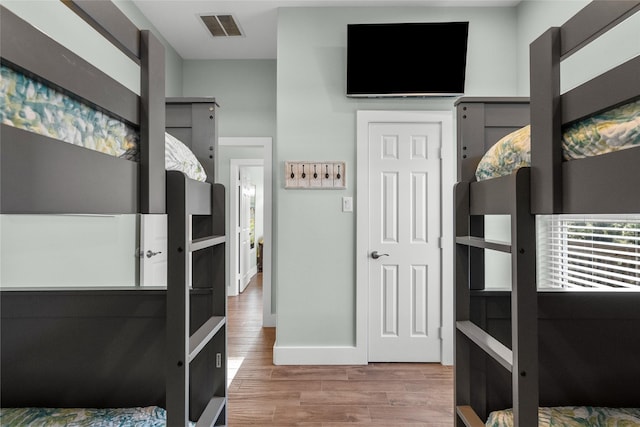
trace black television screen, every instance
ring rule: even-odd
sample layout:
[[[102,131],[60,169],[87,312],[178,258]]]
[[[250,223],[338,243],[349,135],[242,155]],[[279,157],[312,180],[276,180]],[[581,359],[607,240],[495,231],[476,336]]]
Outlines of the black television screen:
[[[352,24],[347,26],[347,96],[354,97],[449,96],[458,96],[464,93],[468,30],[468,22],[438,22],[434,23]]]

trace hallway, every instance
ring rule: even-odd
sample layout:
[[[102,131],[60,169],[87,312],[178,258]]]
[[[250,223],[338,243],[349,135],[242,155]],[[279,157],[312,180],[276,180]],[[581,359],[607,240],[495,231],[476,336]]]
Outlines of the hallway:
[[[262,426],[277,426],[338,427],[343,426],[412,427],[453,427],[453,369],[436,364],[394,363],[372,363],[366,366],[276,366],[272,364],[272,350],[275,339],[275,328],[262,328],[262,285],[261,274],[257,274],[242,295],[228,298],[228,334],[229,382],[228,423],[229,427]]]

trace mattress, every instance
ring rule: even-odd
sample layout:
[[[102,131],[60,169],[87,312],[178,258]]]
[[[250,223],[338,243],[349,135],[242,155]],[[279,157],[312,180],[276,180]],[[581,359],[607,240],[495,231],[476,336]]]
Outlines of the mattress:
[[[562,138],[563,160],[572,160],[595,156],[630,148],[640,145],[640,99],[584,119],[569,125],[563,129]],[[480,181],[492,178],[509,175],[519,168],[531,166],[530,145],[530,126],[527,125],[505,136],[495,143],[485,154],[479,163],[476,172],[476,179]]]
[[[549,408],[545,407],[539,408],[539,427],[553,427],[557,426],[570,427],[593,427],[597,426],[608,427],[640,427],[640,408],[617,408],[582,406],[568,406],[564,407],[553,407]],[[491,412],[486,423],[486,427],[514,427],[512,409],[503,410]]]
[[[162,408],[155,406],[148,407],[120,408],[98,409],[72,408],[0,408],[0,426],[5,427],[61,427],[65,426],[82,427],[166,427],[166,411]],[[195,426],[195,423],[190,423],[190,426]]]

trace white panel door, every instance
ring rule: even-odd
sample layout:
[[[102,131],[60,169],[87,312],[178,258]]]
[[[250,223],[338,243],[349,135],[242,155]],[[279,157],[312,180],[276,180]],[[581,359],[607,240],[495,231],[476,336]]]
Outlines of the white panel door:
[[[439,247],[441,232],[441,174],[440,167],[441,124],[419,123],[371,123],[369,134],[369,199],[370,203],[369,266],[370,287],[369,296],[369,323],[368,360],[372,362],[439,362],[441,357],[440,321],[441,313],[441,251]]]
[[[239,289],[242,293],[249,284],[251,277],[250,272],[251,268],[250,257],[251,252],[250,243],[250,192],[251,188],[247,172],[244,168],[240,168],[240,173],[241,189],[240,193],[239,220],[240,227],[239,234],[239,264],[240,268],[239,281]]]

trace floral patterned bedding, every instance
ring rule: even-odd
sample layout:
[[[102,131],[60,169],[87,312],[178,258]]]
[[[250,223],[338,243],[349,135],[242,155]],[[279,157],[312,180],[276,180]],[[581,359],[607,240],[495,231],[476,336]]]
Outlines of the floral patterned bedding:
[[[63,409],[55,408],[0,408],[0,425],[4,427],[84,427],[166,427],[166,411],[162,408],[154,406],[146,407],[101,409],[67,408]],[[192,427],[196,423],[190,423]]]
[[[634,147],[640,144],[640,99],[593,116],[570,125],[563,130],[562,141],[563,153],[565,160],[578,159],[607,153]],[[530,166],[530,127],[528,125],[513,132],[499,140],[485,153],[476,170],[476,177],[477,181],[508,175],[523,166]]]
[[[130,160],[137,160],[139,136],[135,130],[126,124],[74,99],[6,66],[0,66],[0,121],[5,124],[101,152]]]
[[[540,427],[588,427],[600,426],[605,427],[640,427],[640,408],[618,408],[579,406],[577,407],[565,407],[539,408],[538,414]],[[511,409],[491,412],[486,423],[486,427],[513,427],[513,414]]]

